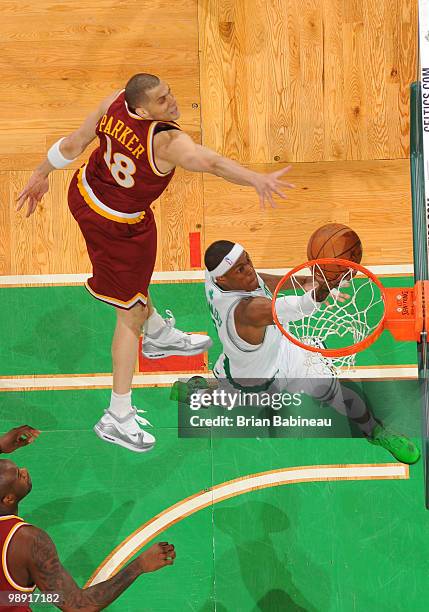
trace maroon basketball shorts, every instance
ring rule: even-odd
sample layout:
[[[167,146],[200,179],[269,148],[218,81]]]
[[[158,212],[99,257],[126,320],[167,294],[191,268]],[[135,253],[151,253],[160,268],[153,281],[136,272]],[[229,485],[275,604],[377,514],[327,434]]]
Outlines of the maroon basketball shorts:
[[[95,298],[120,308],[128,309],[139,302],[145,304],[147,300],[148,290],[156,259],[157,235],[155,220],[151,209],[147,210],[143,219],[136,223],[119,222],[108,219],[91,208],[85,200],[78,185],[76,173],[72,179],[68,194],[69,207],[80,228],[86,242],[88,252],[93,268],[93,274],[84,285]]]

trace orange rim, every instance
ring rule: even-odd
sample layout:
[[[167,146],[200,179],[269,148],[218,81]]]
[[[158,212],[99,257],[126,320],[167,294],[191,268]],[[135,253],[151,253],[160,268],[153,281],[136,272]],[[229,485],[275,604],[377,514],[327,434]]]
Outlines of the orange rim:
[[[272,298],[272,313],[274,322],[284,336],[294,344],[308,351],[321,354],[327,357],[339,357],[352,355],[365,349],[377,340],[381,334],[385,326],[386,320],[386,298],[385,289],[377,277],[369,270],[363,266],[357,263],[342,259],[330,258],[322,258],[308,261],[292,269],[284,275],[277,285]],[[275,303],[279,292],[284,283],[293,275],[303,269],[312,267],[321,264],[332,264],[354,269],[371,279],[380,290],[384,308],[383,316],[375,329],[364,339],[352,345],[337,349],[327,349],[310,346],[300,341],[285,330],[278,318],[275,307]]]

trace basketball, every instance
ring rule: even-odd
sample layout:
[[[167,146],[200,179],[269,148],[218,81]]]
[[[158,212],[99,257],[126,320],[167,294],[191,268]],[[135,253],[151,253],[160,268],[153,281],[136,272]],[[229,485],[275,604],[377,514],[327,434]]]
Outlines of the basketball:
[[[349,227],[342,224],[334,223],[330,223],[319,228],[312,234],[309,240],[307,248],[307,255],[309,260],[325,258],[339,258],[348,260],[356,263],[360,263],[362,258],[362,245],[359,237],[354,230]],[[333,264],[320,265],[324,273],[327,281],[334,281],[348,270],[342,266],[337,266]]]

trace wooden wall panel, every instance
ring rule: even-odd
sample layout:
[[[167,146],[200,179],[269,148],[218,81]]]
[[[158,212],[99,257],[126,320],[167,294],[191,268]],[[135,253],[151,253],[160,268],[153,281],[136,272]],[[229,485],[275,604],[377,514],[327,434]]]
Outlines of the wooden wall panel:
[[[298,159],[311,161],[323,159],[324,137],[324,106],[323,99],[324,77],[324,27],[323,4],[317,0],[307,0],[303,2],[297,2],[300,46],[300,66],[299,75],[300,87],[297,108],[299,112],[292,120],[298,123],[298,131],[300,135],[298,154]],[[283,85],[287,89],[287,81]],[[296,153],[292,152],[294,158]]]
[[[70,181],[74,172],[73,170],[56,171],[52,177],[49,197],[45,204],[47,210],[49,210],[53,220],[54,232],[54,244],[53,253],[56,255],[50,259],[49,266],[49,273],[55,273],[59,269],[59,273],[90,272],[91,266],[87,252],[85,242],[82,236],[77,223],[69,211],[67,203],[67,194]],[[56,261],[60,258],[60,264]]]
[[[88,113],[93,111],[104,97],[124,86],[129,77],[138,71],[154,72],[169,82],[179,101],[182,113],[181,124],[195,133],[200,131],[197,9],[196,0],[178,0],[171,4],[163,0],[120,0],[103,0],[92,5],[74,0],[31,2],[24,5],[17,0],[0,5],[2,27],[0,31],[2,87],[0,93],[0,170],[31,169],[43,157],[46,143],[54,140],[53,135],[64,135],[77,128]]]
[[[204,127],[204,144],[245,163],[269,163],[275,161],[307,161],[398,158],[408,155],[409,122],[408,88],[416,76],[417,0],[322,0],[279,0],[243,2],[239,0],[199,0],[202,110]]]
[[[158,269],[165,270],[172,270],[191,269],[189,239],[189,232],[203,232],[203,175],[195,173],[191,173],[178,169],[172,182],[157,203],[160,213],[161,236],[158,242]]]
[[[360,234],[364,245],[364,262],[368,264],[385,263],[406,263],[412,261],[411,218],[408,160],[384,160],[386,161],[295,164],[290,175],[297,188],[289,191],[287,201],[278,200],[276,209],[260,210],[256,193],[250,188],[229,184],[216,177],[178,171],[167,191],[153,206],[158,226],[158,257],[156,270],[190,269],[188,232],[202,231],[203,247],[215,240],[225,238],[251,244],[257,265],[271,267],[297,264],[305,258],[305,246],[312,231],[325,223],[334,221],[349,224]],[[71,171],[59,171],[52,175],[51,186],[38,213],[25,220],[13,211],[13,201],[27,178],[29,172],[0,173],[0,193],[10,198],[10,206],[1,212],[7,226],[3,226],[4,246],[10,244],[11,264],[5,251],[0,259],[4,274],[34,274],[88,272],[90,268],[83,239],[67,207],[66,194]],[[261,168],[269,170],[271,166]]]
[[[345,103],[344,48],[345,44],[344,37],[345,33],[343,28],[344,20],[344,0],[333,0],[324,4],[324,33],[323,37],[324,43],[324,78],[323,97],[324,119],[323,159],[340,160],[345,158],[346,150],[344,135],[346,131],[345,116]]]
[[[347,156],[351,159],[360,159],[364,158],[364,152],[368,150],[368,133],[366,123],[366,113],[370,112],[365,105],[365,52],[363,13],[361,3],[354,0],[350,3],[349,10],[345,12],[345,20],[343,25],[344,59],[344,81],[343,85],[344,95],[344,114],[345,124],[343,157]]]
[[[398,71],[394,75],[398,82],[398,102],[397,111],[395,108],[392,114],[396,112],[399,119],[399,128],[401,136],[399,140],[399,148],[397,156],[402,157],[409,155],[409,129],[410,119],[409,96],[409,89],[408,84],[416,81],[418,45],[417,40],[417,14],[416,10],[417,6],[416,0],[397,0],[397,6],[401,8],[395,12],[398,36],[396,38],[398,48],[396,58],[397,62],[394,66],[394,71]]]
[[[77,224],[67,208],[67,192],[69,183],[73,174],[72,170],[57,171],[50,175],[50,189],[43,199],[36,212],[28,218],[24,217],[24,212],[16,213],[15,208],[16,199],[31,174],[29,171],[1,172],[9,184],[8,203],[8,223],[4,229],[9,236],[10,252],[10,259],[9,268],[5,262],[2,274],[38,274],[61,273],[82,273],[91,271],[90,263],[86,251],[86,247]]]
[[[389,155],[387,122],[388,123],[386,91],[387,87],[386,74],[388,68],[386,54],[385,36],[381,35],[385,30],[385,12],[391,8],[379,0],[367,0],[364,4],[364,46],[366,50],[364,55],[365,85],[366,114],[368,137],[368,151],[364,154],[366,158],[381,159],[388,158],[394,155]]]
[[[0,172],[0,273],[7,274],[11,269],[11,212],[9,203],[10,201],[10,181],[9,172]]]
[[[255,264],[261,267],[281,267],[295,265],[306,261],[306,246],[312,231],[326,223],[338,222],[350,225],[361,237],[364,252],[363,265],[372,264],[407,263],[412,262],[411,214],[408,160],[384,160],[375,161],[322,162],[295,164],[288,178],[296,184],[296,189],[288,191],[288,200],[277,200],[277,208],[261,210],[256,193],[250,188],[226,184],[215,177],[206,177],[204,194],[205,210],[205,247],[218,239],[227,239],[240,242],[249,249]]]
[[[23,213],[15,213],[15,200],[31,173],[27,171],[0,172],[0,197],[8,206],[1,207],[0,215],[2,246],[0,250],[0,269],[2,274],[37,274],[91,272],[91,267],[84,242],[77,224],[69,211],[67,203],[67,191],[74,170],[55,171],[50,176],[50,189],[34,214],[26,219]],[[158,226],[158,253],[156,270],[190,269],[189,232],[203,232],[203,175],[194,173],[188,173],[179,169],[166,191],[152,206]]]
[[[411,228],[408,178],[409,86],[416,74],[416,0],[191,0],[99,0],[92,6],[77,0],[26,2],[10,0],[0,5],[2,27],[0,32],[2,85],[0,93],[0,274],[88,272],[90,267],[83,239],[66,203],[67,186],[75,168],[87,158],[95,143],[67,170],[53,173],[49,192],[38,212],[29,219],[14,211],[16,195],[51,143],[76,128],[105,95],[120,87],[137,71],[157,72],[170,83],[182,110],[181,124],[196,141],[260,170],[278,168],[275,162],[304,161],[311,164],[295,163],[292,176],[298,187],[276,211],[260,212],[253,190],[228,184],[216,178],[178,171],[167,192],[153,206],[159,229],[157,270],[185,269],[190,267],[188,237],[190,231],[201,231],[207,243],[223,235],[254,244],[258,265],[281,265],[303,257],[309,229],[328,221],[349,222],[363,236],[367,264],[411,261]],[[395,243],[387,242],[387,235],[395,233]]]
[[[158,74],[168,82],[178,99],[182,114],[180,123],[197,142],[201,141],[199,81],[197,0],[178,0],[173,3],[162,0],[101,0],[92,5],[73,0],[29,2],[24,5],[20,0],[12,0],[0,6],[2,25],[0,33],[2,86],[0,94],[0,185],[3,247],[0,251],[0,274],[70,273],[91,271],[83,238],[67,207],[67,188],[73,172],[89,155],[97,143],[93,143],[83,155],[66,170],[54,172],[50,178],[50,190],[34,215],[28,219],[14,211],[15,199],[33,169],[44,157],[49,146],[60,137],[76,129],[105,96],[122,87],[133,73],[145,71]],[[157,262],[158,270],[189,267],[188,233],[195,225],[202,224],[202,176],[184,177],[180,172],[169,193],[155,205],[161,244],[165,246]]]

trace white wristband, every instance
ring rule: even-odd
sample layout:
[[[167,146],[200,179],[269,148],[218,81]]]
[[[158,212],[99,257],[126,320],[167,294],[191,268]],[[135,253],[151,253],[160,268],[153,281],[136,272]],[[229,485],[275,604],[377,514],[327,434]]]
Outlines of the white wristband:
[[[311,291],[310,291],[301,296],[288,296],[277,298],[275,303],[277,315],[282,324],[287,322],[300,320],[310,315],[317,310],[321,306],[314,299]]]
[[[72,162],[77,158],[72,159],[68,159],[64,157],[60,150],[60,143],[64,140],[65,136],[53,144],[50,148],[47,154],[47,158],[51,165],[58,169],[63,168]]]

